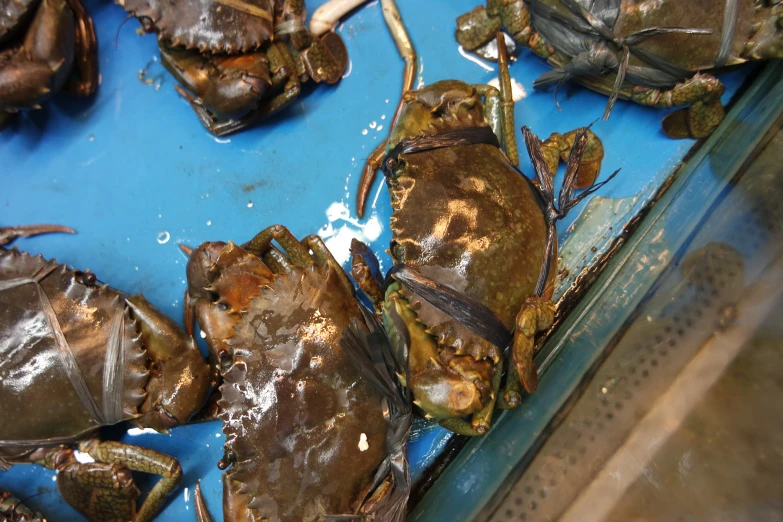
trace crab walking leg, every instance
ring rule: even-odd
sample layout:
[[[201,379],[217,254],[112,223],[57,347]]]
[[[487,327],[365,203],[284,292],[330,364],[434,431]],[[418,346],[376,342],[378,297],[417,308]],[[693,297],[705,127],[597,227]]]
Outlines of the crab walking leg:
[[[321,6],[313,13],[310,24],[310,31],[314,36],[319,36],[330,30],[348,13],[364,3],[368,0],[332,0]]]
[[[413,88],[416,70],[417,58],[415,50],[403,23],[398,8],[393,0],[381,0],[384,18],[401,56],[405,62],[403,76],[402,95],[397,106],[394,117],[389,128],[394,129],[402,108],[404,94]],[[364,167],[357,195],[357,214],[361,219],[364,214],[364,210],[369,191],[374,181],[375,175],[380,166],[384,156],[388,140],[383,140],[368,158]]]
[[[79,73],[78,77],[70,79],[67,88],[71,94],[79,96],[88,96],[94,93],[100,81],[98,68],[97,39],[92,19],[86,11],[80,0],[68,0],[68,4],[74,14],[75,22],[75,38],[76,44],[74,62]]]
[[[206,505],[200,486],[200,481],[198,481],[195,488],[194,500],[196,517],[198,522],[213,522]]]
[[[314,234],[306,237],[301,243],[311,251],[317,263],[322,266],[328,265],[335,273],[351,295],[355,295],[355,288],[348,278],[344,271],[331,253],[321,237]]]
[[[277,250],[272,247],[272,240],[277,241],[289,257],[293,265],[300,267],[309,267],[314,265],[314,261],[305,246],[297,240],[289,230],[283,226],[279,225],[273,225],[259,233],[253,238],[241,247],[249,252],[259,256],[276,252],[281,255]]]
[[[161,477],[150,492],[133,520],[137,522],[150,522],[161,508],[166,498],[180,483],[182,476],[182,468],[176,459],[155,451],[114,441],[103,442],[93,439],[80,443],[80,450],[89,454],[98,462],[120,464],[131,470],[157,475]],[[84,478],[89,481],[89,476]]]
[[[538,297],[530,297],[525,302],[516,319],[516,327],[510,353],[511,358],[510,362],[519,376],[519,379],[527,392],[531,393],[536,389],[538,380],[536,366],[533,360],[536,333],[547,330],[552,324],[554,320],[555,308],[551,300],[544,300]]]
[[[25,225],[21,226],[0,228],[0,246],[6,245],[14,241],[15,239],[51,233],[64,233],[75,234],[74,230],[70,228],[58,225]]]
[[[724,109],[720,99],[725,90],[723,84],[716,78],[710,75],[698,74],[692,78],[679,84],[669,90],[665,90],[637,87],[633,88],[631,96],[632,100],[643,105],[668,108],[678,106],[691,105],[686,109],[672,113],[664,118],[663,127],[666,134],[674,138],[682,138],[690,136],[696,138],[706,137],[719,125],[724,116]]]
[[[283,82],[281,93],[264,102],[260,105],[255,118],[260,119],[271,115],[283,109],[299,96],[301,87],[296,64],[286,44],[279,41],[271,46],[267,54],[273,75],[272,80],[272,88],[276,89]]]

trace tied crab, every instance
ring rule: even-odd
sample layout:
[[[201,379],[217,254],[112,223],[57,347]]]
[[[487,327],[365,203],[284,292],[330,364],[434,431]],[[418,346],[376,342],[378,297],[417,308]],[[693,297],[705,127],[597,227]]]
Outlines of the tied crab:
[[[97,43],[92,20],[79,0],[0,0],[0,129],[6,123],[12,114],[21,110],[40,108],[51,96],[64,89],[75,96],[88,96],[94,92],[99,82],[97,58]]]
[[[720,98],[726,88],[709,71],[753,60],[783,58],[783,4],[778,0],[663,0],[655,2],[636,0],[609,0],[599,4],[590,0],[487,0],[487,7],[480,6],[457,19],[457,40],[467,50],[489,58],[494,53],[492,41],[496,32],[504,28],[514,40],[547,60],[554,70],[543,75],[534,82],[534,88],[544,89],[572,79],[593,90],[611,96],[603,117],[607,117],[616,98],[629,99],[640,104],[662,108],[685,107],[666,116],[663,123],[664,133],[673,138],[693,137],[700,138],[709,135],[723,119],[724,111]]]
[[[340,79],[348,63],[347,51],[340,36],[331,31],[317,38],[304,27],[305,9],[304,0],[203,0],[173,2],[165,0],[117,0],[125,9],[139,19],[145,31],[158,33],[162,63],[181,84],[176,89],[191,105],[206,128],[215,135],[220,136],[238,131],[283,109],[299,96],[303,83],[309,80],[333,84]]]
[[[494,407],[512,408],[521,402],[521,386],[529,393],[537,387],[537,371],[532,359],[536,334],[550,328],[555,311],[551,298],[557,262],[555,221],[605,182],[594,186],[575,198],[571,196],[589,139],[585,129],[575,134],[567,163],[565,180],[556,206],[549,157],[557,167],[558,149],[546,155],[547,148],[526,128],[522,128],[534,168],[537,187],[518,170],[510,83],[503,39],[497,35],[501,50],[500,91],[488,85],[470,85],[456,80],[441,81],[404,94],[395,119],[382,164],[390,192],[392,209],[390,253],[395,265],[382,280],[377,261],[366,246],[355,240],[352,246],[354,279],[375,305],[393,345],[402,342],[409,344],[409,386],[414,403],[427,418],[435,420],[448,429],[466,435],[480,435],[490,428]],[[369,187],[374,172],[370,163],[361,186]],[[501,382],[508,357],[505,385]]]
[[[318,236],[310,236],[300,242],[284,226],[271,226],[244,245],[208,242],[191,251],[187,268],[186,323],[192,329],[196,318],[222,377],[217,416],[222,420],[226,441],[220,469],[228,469],[223,478],[223,520],[266,520],[278,522],[315,522],[327,518],[397,522],[404,520],[410,480],[405,448],[411,420],[411,406],[394,373],[404,373],[403,354],[393,359],[381,326],[375,322],[373,315],[357,302],[351,282]],[[199,520],[210,520],[202,498],[197,496]]]
[[[36,464],[55,470],[59,490],[68,503],[93,521],[121,520],[137,522],[149,522],[181,480],[181,468],[177,460],[154,451],[118,442],[99,440],[95,435],[99,428],[124,421],[163,432],[187,421],[201,407],[209,393],[210,371],[191,337],[139,295],[129,296],[98,282],[93,273],[79,271],[17,250],[0,248],[0,404],[0,469],[19,464]],[[0,245],[6,245],[16,238],[48,232],[73,232],[67,228],[52,226],[0,228]],[[137,511],[136,500],[139,495],[130,470],[153,474],[161,477]],[[74,447],[91,456],[94,462],[80,463],[74,454]]]

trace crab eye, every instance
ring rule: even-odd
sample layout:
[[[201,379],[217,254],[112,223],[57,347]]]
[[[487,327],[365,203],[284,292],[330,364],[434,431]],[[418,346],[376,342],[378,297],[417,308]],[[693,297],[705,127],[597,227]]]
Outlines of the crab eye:
[[[178,427],[179,423],[176,418],[164,409],[160,408],[158,412],[160,420],[163,426],[167,428],[173,428]]]

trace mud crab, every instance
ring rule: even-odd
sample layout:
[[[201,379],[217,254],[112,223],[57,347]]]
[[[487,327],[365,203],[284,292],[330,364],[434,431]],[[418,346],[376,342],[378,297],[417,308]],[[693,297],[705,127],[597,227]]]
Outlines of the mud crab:
[[[664,0],[656,2],[637,0],[611,0],[598,4],[589,0],[487,0],[487,7],[480,6],[457,19],[457,40],[467,50],[490,58],[495,32],[503,28],[519,43],[547,60],[555,69],[541,76],[533,85],[538,89],[545,89],[571,79],[610,97],[604,117],[607,118],[616,98],[629,99],[640,104],[657,107],[686,107],[668,115],[663,122],[664,133],[675,138],[707,136],[719,125],[725,113],[720,100],[725,88],[718,79],[704,72],[749,61],[783,57],[783,4],[778,0],[729,0],[725,2],[710,0]]]
[[[305,10],[304,0],[199,0],[191,2],[174,2],[163,0],[116,0],[139,19],[145,31],[158,33],[162,63],[181,84],[176,89],[191,105],[204,125],[211,133],[220,136],[235,132],[281,110],[299,96],[302,84],[308,80],[333,84],[340,79],[348,63],[347,51],[340,36],[331,31],[320,37],[313,36],[304,26]]]
[[[32,511],[23,504],[21,500],[15,497],[9,492],[0,490],[0,521],[5,522],[46,522],[43,516],[39,513]]]
[[[524,127],[525,141],[535,169],[537,187],[518,171],[510,81],[503,39],[498,35],[500,50],[500,92],[493,87],[446,80],[404,94],[382,165],[390,191],[392,210],[390,251],[395,265],[383,281],[370,250],[356,240],[352,246],[354,279],[376,306],[393,345],[404,339],[409,345],[409,385],[416,406],[429,418],[456,432],[471,436],[488,431],[495,406],[514,407],[521,401],[521,385],[530,393],[537,387],[537,371],[532,359],[535,335],[551,326],[555,310],[550,297],[557,264],[555,221],[609,179],[574,198],[572,194],[588,139],[585,129],[577,133],[568,159],[565,180],[556,206],[551,171],[540,140]],[[503,395],[500,391],[505,357],[510,358]],[[374,171],[366,168],[362,188],[370,185]],[[557,163],[558,144],[549,156]]]
[[[1,0],[0,5],[0,129],[5,124],[11,114],[20,110],[39,108],[45,102],[64,87],[69,93],[79,96],[88,96],[94,92],[99,82],[97,58],[97,43],[92,20],[79,0]]]
[[[139,295],[127,296],[99,282],[92,273],[73,270],[42,257],[0,247],[0,401],[3,410],[0,425],[0,467],[34,463],[57,471],[57,482],[62,495],[68,503],[94,521],[125,520],[144,522],[151,520],[181,479],[181,467],[175,459],[151,450],[117,442],[98,440],[94,435],[100,427],[126,421],[163,432],[188,420],[203,404],[210,390],[210,371],[191,337]],[[14,238],[49,232],[73,232],[57,226],[0,228],[0,245],[8,245]],[[139,494],[129,470],[155,474],[161,477],[137,511],[135,502]],[[78,445],[79,450],[90,455],[95,462],[83,464],[76,460],[73,447]]]
[[[395,371],[405,372],[393,363],[382,329],[356,300],[351,282],[318,236],[310,236],[299,242],[285,227],[273,225],[242,246],[218,242],[206,243],[189,252],[186,324],[193,326],[196,317],[223,378],[218,414],[226,434],[225,455],[218,466],[230,468],[224,476],[224,519],[311,522],[328,515],[353,515],[344,519],[403,521],[410,480],[404,447],[410,427],[411,409],[404,391],[399,389]],[[209,520],[203,502],[199,502],[200,520]],[[275,239],[282,249],[272,246]]]

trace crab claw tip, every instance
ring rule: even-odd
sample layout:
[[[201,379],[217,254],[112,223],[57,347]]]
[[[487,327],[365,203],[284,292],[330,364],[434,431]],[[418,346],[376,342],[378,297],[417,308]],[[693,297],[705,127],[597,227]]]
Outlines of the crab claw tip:
[[[192,248],[186,245],[180,244],[179,247],[187,256],[190,256],[193,250]]]

